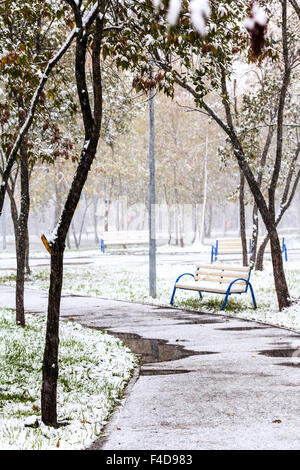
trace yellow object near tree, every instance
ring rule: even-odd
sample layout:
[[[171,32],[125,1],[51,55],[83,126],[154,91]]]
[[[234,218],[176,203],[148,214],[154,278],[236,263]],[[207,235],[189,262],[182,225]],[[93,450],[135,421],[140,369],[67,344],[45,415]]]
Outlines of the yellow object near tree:
[[[52,252],[52,251],[49,244],[47,239],[46,238],[44,234],[41,237],[41,239],[46,249],[49,253],[51,256]]]

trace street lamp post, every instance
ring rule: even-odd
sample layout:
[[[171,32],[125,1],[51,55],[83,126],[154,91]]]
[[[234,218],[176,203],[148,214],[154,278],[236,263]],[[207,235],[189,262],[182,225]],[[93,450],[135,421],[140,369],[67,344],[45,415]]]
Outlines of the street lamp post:
[[[155,140],[154,115],[154,88],[150,88],[149,97],[149,294],[152,298],[156,298],[156,244],[155,221],[155,148],[154,144]]]

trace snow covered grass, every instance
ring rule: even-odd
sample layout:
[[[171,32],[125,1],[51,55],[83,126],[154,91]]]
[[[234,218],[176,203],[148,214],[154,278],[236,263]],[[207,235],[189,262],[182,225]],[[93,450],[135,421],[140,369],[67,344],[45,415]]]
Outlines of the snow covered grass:
[[[96,296],[104,298],[163,305],[168,305],[176,277],[180,274],[186,272],[193,272],[194,266],[190,264],[157,264],[157,299],[153,300],[148,294],[148,265],[139,266],[133,265],[126,267],[126,257],[120,257],[120,264],[110,266],[108,254],[106,266],[65,266],[63,291],[76,294]],[[300,301],[296,301],[290,308],[282,312],[278,312],[277,301],[274,286],[271,262],[266,259],[264,272],[252,272],[251,281],[253,285],[258,306],[257,310],[253,309],[250,293],[241,295],[233,295],[229,300],[225,312],[230,315],[242,318],[255,320],[294,329],[300,332]],[[189,291],[177,291],[174,305],[185,309],[213,313],[220,313],[224,296],[213,294],[204,294],[203,300],[199,301],[198,293]],[[295,299],[299,298],[300,270],[299,263],[290,261],[285,264],[286,274],[291,296]],[[35,268],[27,286],[42,289],[48,289],[49,269],[39,269]],[[9,274],[5,276],[0,271],[0,282],[12,283],[15,274]],[[231,261],[224,264],[233,264]]]
[[[0,449],[77,449],[86,448],[100,435],[109,415],[118,402],[136,364],[136,358],[119,340],[103,332],[88,329],[71,322],[61,321],[60,330],[60,348],[58,394],[58,404],[59,420],[64,421],[68,424],[55,430],[40,423],[38,428],[24,427],[40,418],[41,368],[45,334],[45,319],[34,315],[26,315],[27,325],[24,329],[15,325],[15,315],[13,311],[0,308],[0,333],[1,337],[0,354],[1,363],[0,376]]]

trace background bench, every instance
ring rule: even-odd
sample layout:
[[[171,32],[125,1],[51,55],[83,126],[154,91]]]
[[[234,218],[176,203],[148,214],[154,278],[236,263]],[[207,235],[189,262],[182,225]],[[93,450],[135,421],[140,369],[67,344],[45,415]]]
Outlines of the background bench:
[[[288,260],[287,251],[287,247],[285,241],[285,237],[279,237],[282,253],[284,256],[286,262]],[[257,251],[258,251],[264,239],[264,237],[258,237]],[[265,251],[265,252],[270,253],[271,251],[270,241],[269,240],[266,246]],[[249,252],[251,255],[252,249],[252,241],[250,237],[249,244]]]
[[[176,279],[173,290],[170,302],[171,306],[173,304],[175,295],[177,289],[198,291],[201,299],[203,291],[204,292],[221,294],[226,295],[222,306],[222,310],[225,310],[228,298],[231,294],[240,294],[247,293],[249,286],[254,307],[257,308],[254,292],[250,280],[251,268],[249,267],[226,266],[218,265],[197,265],[195,274],[187,273],[183,273]],[[183,283],[180,279],[186,276],[189,277],[188,282]]]
[[[227,238],[223,239],[217,239],[215,243],[211,248],[211,263],[218,260],[218,255],[235,254],[242,254],[242,244],[240,238]],[[285,242],[285,237],[279,237],[280,242],[282,250],[282,254],[284,255],[286,262],[287,260],[287,248]],[[251,254],[252,245],[252,241],[250,237],[247,242],[247,252]],[[258,242],[257,251],[261,245],[264,238],[262,237],[258,237]],[[266,253],[271,251],[270,247],[270,243],[269,241],[266,247]]]
[[[149,244],[149,231],[131,231],[113,231],[103,232],[101,236],[101,250],[104,254],[106,246],[115,246],[119,245],[121,246],[132,245]],[[164,240],[168,240],[168,234],[163,233],[156,234],[156,239],[160,241]]]

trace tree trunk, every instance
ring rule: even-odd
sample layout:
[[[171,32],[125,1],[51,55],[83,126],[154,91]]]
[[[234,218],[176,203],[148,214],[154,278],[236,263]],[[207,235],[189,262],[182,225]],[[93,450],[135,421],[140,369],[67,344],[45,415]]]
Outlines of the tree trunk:
[[[276,228],[275,226],[274,229],[269,231],[271,247],[271,252],[273,268],[274,279],[277,296],[278,300],[279,308],[281,310],[286,307],[288,307],[291,303],[290,299],[284,271],[282,255],[280,243]]]
[[[68,249],[71,249],[70,235],[68,231],[66,238],[66,244]]]
[[[213,212],[212,208],[212,204],[210,202],[208,205],[208,214],[205,220],[205,237],[207,238],[211,238],[212,224]]]
[[[179,199],[179,195],[178,193],[177,182],[176,168],[175,164],[173,168],[174,180],[174,188],[175,204],[176,224],[176,246],[181,245],[179,246],[183,247],[182,222],[182,215],[180,210]]]
[[[74,222],[73,220],[71,225],[73,237],[74,238],[75,248],[78,249],[79,247],[79,243],[77,238],[75,226]]]
[[[26,244],[25,261],[25,272],[27,276],[31,275],[30,263],[29,261],[30,249],[29,236],[29,232],[28,225],[27,223],[26,238]]]
[[[172,235],[172,221],[171,210],[168,197],[167,186],[165,182],[164,184],[164,193],[167,210],[167,214],[168,232],[168,243],[169,247],[171,245]]]
[[[94,211],[93,212],[94,230],[94,238],[96,246],[100,245],[99,244],[99,238],[97,228],[98,223],[97,218],[97,210],[98,200],[97,195],[94,199],[93,204]]]
[[[172,240],[172,215],[171,210],[169,205],[167,205],[168,211],[168,244],[170,247]]]
[[[200,229],[199,240],[201,244],[203,243],[204,235],[205,214],[206,214],[207,193],[207,185],[208,173],[207,169],[208,151],[208,129],[207,127],[206,136],[205,152],[204,159],[204,163],[203,184],[204,185],[203,192],[203,198],[202,213],[201,218]]]
[[[242,246],[243,266],[248,266],[247,245],[246,229],[245,216],[245,205],[244,198],[245,178],[243,173],[240,169],[240,177],[239,198],[240,222],[240,234]]]
[[[148,211],[147,204],[147,200],[145,200],[143,207],[143,213],[141,225],[141,230],[145,230],[146,223],[147,221]]]
[[[263,271],[263,262],[265,249],[270,238],[268,233],[264,239],[262,243],[259,248],[256,259],[255,269],[258,271]]]
[[[63,264],[64,246],[59,245],[54,247],[51,256],[51,264],[50,285],[48,299],[48,307],[47,322],[46,339],[43,363],[43,374],[41,398],[41,403],[42,417],[43,421],[46,425],[57,426],[57,415],[56,400],[58,372],[58,357],[59,335],[59,321],[62,283],[63,279]]]
[[[84,212],[82,217],[82,221],[81,222],[79,235],[78,242],[78,246],[82,245],[81,244],[82,235],[85,222],[86,215],[89,207],[90,207],[90,204],[89,204],[86,199],[85,204],[86,202]]]
[[[180,247],[184,247],[183,234],[183,218],[181,208],[179,204],[180,203],[176,204],[177,215],[178,225],[178,243]]]
[[[175,205],[174,217],[175,231],[175,246],[177,246],[179,245],[178,228],[178,217],[177,206]]]
[[[18,219],[18,234],[16,248],[17,246],[17,268],[16,291],[16,321],[18,325],[25,326],[24,296],[25,267],[26,249],[26,243],[28,227],[28,220],[30,204],[29,189],[29,182],[28,161],[27,148],[26,144],[22,144],[20,149],[21,153],[21,174],[20,172],[21,180],[21,200],[20,213]]]
[[[113,178],[111,179],[111,183],[108,190],[106,187],[105,194],[105,198],[104,202],[105,206],[104,219],[104,231],[107,232],[108,232],[109,217],[109,213],[110,209],[112,196],[113,182]]]
[[[191,243],[194,244],[196,240],[197,232],[197,204],[193,203],[192,206],[192,217],[193,233],[193,237]]]
[[[253,267],[255,264],[257,252],[258,242],[259,229],[258,218],[258,208],[256,203],[254,202],[253,210],[252,215],[252,222],[253,226],[252,231],[251,246],[251,250],[250,265]]]
[[[120,172],[118,176],[119,182],[119,195],[120,213],[119,226],[121,231],[124,231],[125,229],[125,210],[127,213],[127,201],[125,205],[124,202],[125,204],[123,193],[123,183],[122,178]],[[126,208],[124,207],[126,204]]]

